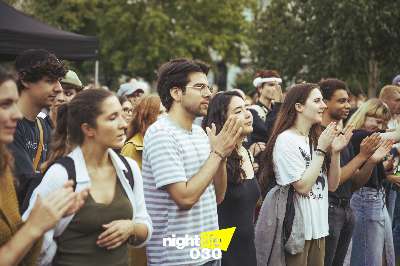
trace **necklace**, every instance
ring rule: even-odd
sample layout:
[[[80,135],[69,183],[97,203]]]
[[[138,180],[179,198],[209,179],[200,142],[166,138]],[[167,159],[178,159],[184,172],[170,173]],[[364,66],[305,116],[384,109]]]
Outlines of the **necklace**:
[[[303,137],[305,137],[305,142],[308,143],[309,143],[309,139],[308,134],[306,134],[302,132],[298,129],[295,127],[292,128],[297,132],[297,133]]]
[[[308,136],[308,134],[306,133],[301,132],[300,130],[295,127],[292,128],[296,130],[294,131],[297,131],[300,135],[304,136]]]

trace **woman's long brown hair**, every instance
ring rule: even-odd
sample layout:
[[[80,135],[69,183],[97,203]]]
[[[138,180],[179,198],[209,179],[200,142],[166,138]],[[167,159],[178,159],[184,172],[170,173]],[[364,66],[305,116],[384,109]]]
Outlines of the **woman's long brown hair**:
[[[272,134],[267,142],[266,148],[261,157],[265,164],[261,165],[258,177],[263,194],[265,196],[269,189],[276,184],[273,161],[273,151],[278,135],[290,128],[294,125],[297,117],[297,112],[294,105],[297,103],[304,105],[312,90],[319,88],[317,84],[307,83],[302,84],[297,84],[291,87],[287,94],[279,112],[273,128]],[[314,124],[310,131],[310,136],[313,146],[316,147],[320,131],[320,124]]]

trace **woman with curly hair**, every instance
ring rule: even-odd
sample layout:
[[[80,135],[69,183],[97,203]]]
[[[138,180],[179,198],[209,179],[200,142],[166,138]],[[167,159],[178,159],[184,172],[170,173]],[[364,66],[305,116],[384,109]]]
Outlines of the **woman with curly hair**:
[[[236,227],[236,230],[230,243],[228,251],[223,253],[222,258],[222,265],[256,265],[256,256],[254,242],[254,213],[256,204],[260,196],[260,191],[258,183],[254,177],[254,173],[252,165],[253,158],[247,149],[242,146],[242,141],[253,131],[251,114],[246,108],[246,104],[240,93],[235,90],[216,94],[210,103],[207,114],[203,121],[203,128],[211,128],[213,123],[216,128],[216,133],[220,132],[227,119],[232,116],[237,118],[243,130],[236,147],[227,159],[227,176],[228,180],[227,188],[224,200],[218,206],[218,216],[220,228]]]
[[[62,88],[59,80],[63,78],[67,72],[63,62],[59,61],[55,55],[45,50],[39,49],[31,49],[23,52],[16,58],[15,67],[18,75],[17,86],[19,94],[18,107],[22,114],[23,118],[17,122],[17,127],[13,142],[7,145],[15,159],[14,175],[17,181],[17,194],[20,206],[21,212],[25,211],[30,192],[40,178],[41,174],[40,169],[41,164],[47,160],[50,143],[52,129],[50,124],[38,116],[41,110],[46,108],[50,108],[58,94],[62,92]]]

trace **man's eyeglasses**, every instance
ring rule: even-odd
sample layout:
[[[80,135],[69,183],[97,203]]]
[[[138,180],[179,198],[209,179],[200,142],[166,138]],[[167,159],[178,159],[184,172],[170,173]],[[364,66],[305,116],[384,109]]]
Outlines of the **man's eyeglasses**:
[[[197,85],[190,86],[186,86],[186,88],[191,88],[200,91],[201,96],[204,97],[209,96],[214,92],[214,88],[205,84],[195,84]]]

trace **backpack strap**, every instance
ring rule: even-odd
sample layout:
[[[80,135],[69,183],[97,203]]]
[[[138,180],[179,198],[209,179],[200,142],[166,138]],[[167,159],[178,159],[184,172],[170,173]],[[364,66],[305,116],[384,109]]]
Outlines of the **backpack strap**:
[[[285,215],[284,218],[282,228],[283,241],[284,245],[285,245],[290,237],[292,231],[293,223],[295,215],[294,196],[295,192],[293,185],[290,184],[289,186],[287,198]]]
[[[37,150],[33,162],[34,171],[37,171],[39,166],[39,164],[42,154],[44,142],[43,122],[42,121],[38,116],[36,119],[36,124],[39,130],[39,142],[37,146]]]
[[[73,188],[74,192],[76,189],[76,175],[74,163],[73,159],[67,156],[65,156],[58,159],[48,167],[46,171],[38,177],[31,179],[31,181],[29,184],[25,195],[20,206],[20,212],[22,213],[26,211],[29,205],[30,199],[33,193],[36,188],[41,182],[44,176],[50,167],[55,164],[58,163],[60,164],[66,169],[68,177],[68,180],[72,180],[74,181]]]
[[[127,169],[127,171],[123,171],[126,178],[127,178],[132,189],[133,191],[134,183],[133,173],[131,167],[128,161],[125,157],[118,153],[117,153],[119,157],[122,161]]]
[[[76,179],[76,174],[74,162],[72,158],[68,156],[63,156],[55,161],[54,164],[56,163],[60,164],[66,169],[68,176],[68,180],[74,180],[73,189],[75,192],[77,184]]]

